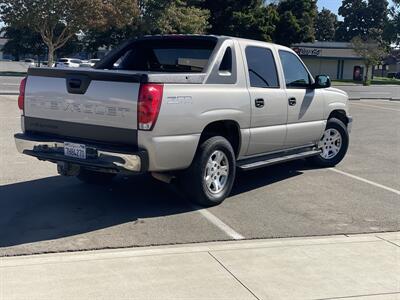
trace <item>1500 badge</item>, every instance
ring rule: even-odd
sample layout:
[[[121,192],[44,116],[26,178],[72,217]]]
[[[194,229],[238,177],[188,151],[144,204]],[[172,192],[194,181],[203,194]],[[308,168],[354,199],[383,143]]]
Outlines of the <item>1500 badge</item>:
[[[167,97],[167,104],[193,104],[193,101],[191,96],[171,96]]]

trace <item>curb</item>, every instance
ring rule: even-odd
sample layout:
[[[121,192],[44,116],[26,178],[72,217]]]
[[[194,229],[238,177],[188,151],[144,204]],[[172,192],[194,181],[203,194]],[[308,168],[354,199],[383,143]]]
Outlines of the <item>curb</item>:
[[[350,101],[354,101],[367,100],[371,100],[380,101],[378,100],[385,101],[400,101],[400,98],[386,97],[383,97],[379,98],[349,98]]]

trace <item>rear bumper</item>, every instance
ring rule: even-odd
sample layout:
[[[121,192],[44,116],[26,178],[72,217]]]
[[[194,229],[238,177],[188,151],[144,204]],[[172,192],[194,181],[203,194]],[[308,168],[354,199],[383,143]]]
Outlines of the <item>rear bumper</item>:
[[[85,144],[88,154],[86,159],[80,159],[69,157],[64,155],[64,142],[75,142],[70,140],[61,140],[39,136],[22,134],[17,134],[14,136],[17,149],[20,153],[32,156],[45,161],[49,161],[54,163],[58,163],[62,162],[102,170],[107,170],[112,172],[135,173],[143,173],[148,171],[148,155],[145,150],[131,151],[130,150],[99,145]]]

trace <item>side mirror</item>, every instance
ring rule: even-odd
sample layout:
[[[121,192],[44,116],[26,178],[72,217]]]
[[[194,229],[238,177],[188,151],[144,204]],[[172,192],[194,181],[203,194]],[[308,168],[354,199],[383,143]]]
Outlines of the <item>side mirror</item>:
[[[315,88],[327,88],[331,87],[331,81],[329,76],[325,75],[319,75],[315,77],[314,89]]]

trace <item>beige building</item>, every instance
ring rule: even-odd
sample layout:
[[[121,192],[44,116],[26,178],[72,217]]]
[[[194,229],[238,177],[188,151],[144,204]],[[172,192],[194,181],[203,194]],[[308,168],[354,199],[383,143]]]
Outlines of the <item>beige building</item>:
[[[329,75],[331,79],[363,80],[366,71],[365,66],[362,60],[353,50],[350,43],[338,42],[317,42],[313,43],[306,43],[294,44],[292,48],[303,60],[313,75]],[[372,70],[370,70],[369,74],[371,77]]]

